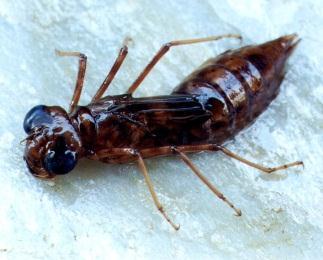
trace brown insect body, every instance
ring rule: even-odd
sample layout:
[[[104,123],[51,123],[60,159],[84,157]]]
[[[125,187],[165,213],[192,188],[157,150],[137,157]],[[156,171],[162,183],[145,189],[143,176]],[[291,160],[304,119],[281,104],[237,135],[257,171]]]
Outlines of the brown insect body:
[[[31,173],[39,178],[51,178],[58,174],[65,174],[71,171],[79,159],[83,157],[108,163],[121,163],[137,161],[146,181],[156,206],[170,224],[176,229],[179,229],[167,216],[155,193],[144,162],[144,158],[170,154],[178,154],[197,176],[210,188],[213,193],[234,209],[237,215],[241,215],[241,211],[235,207],[230,201],[205,178],[184,153],[209,150],[221,152],[248,165],[267,173],[303,164],[299,161],[272,168],[268,168],[249,161],[226,149],[222,144],[252,122],[259,114],[263,112],[278,93],[280,84],[284,76],[285,63],[299,41],[296,35],[288,35],[260,45],[248,46],[235,50],[230,50],[204,63],[175,88],[171,95],[140,98],[132,98],[133,91],[137,88],[153,67],[168,50],[172,46],[210,41],[228,37],[240,39],[240,36],[230,34],[219,36],[170,42],[162,47],[132,85],[125,95],[101,97],[110,84],[121,65],[127,53],[127,45],[123,46],[110,72],[88,106],[77,106],[81,94],[86,66],[86,55],[76,52],[57,52],[62,56],[79,56],[79,73],[69,113],[60,107],[36,106],[27,113],[24,122],[24,128],[27,134],[24,158]]]
[[[139,150],[152,149],[158,147],[203,144],[221,144],[252,122],[268,105],[277,95],[281,81],[284,75],[284,65],[295,45],[292,37],[283,37],[261,45],[244,47],[234,51],[228,51],[213,59],[208,60],[198,69],[190,75],[173,91],[172,95],[142,98],[134,98],[129,95],[109,96],[87,106],[78,108],[71,118],[80,133],[85,156],[91,158],[102,150],[116,148],[131,148]],[[111,154],[101,161],[112,163],[122,163],[133,160],[136,158]],[[145,153],[145,157],[163,155],[166,150],[160,150],[161,154],[151,153]]]
[[[38,176],[53,176],[36,168],[42,168],[42,158],[46,149],[40,147],[54,143],[58,136],[65,135],[65,142],[70,143],[74,142],[73,149],[77,154],[78,159],[85,157],[111,163],[122,163],[136,160],[134,156],[120,154],[116,148],[129,148],[142,151],[144,158],[172,153],[171,149],[157,149],[162,147],[171,146],[206,144],[221,144],[252,122],[265,109],[278,93],[280,84],[283,78],[285,62],[296,45],[295,40],[295,35],[289,35],[260,45],[248,46],[235,50],[229,50],[220,55],[205,62],[179,85],[174,90],[171,95],[141,98],[134,98],[130,95],[108,96],[86,106],[80,106],[69,116],[61,107],[45,107],[49,114],[53,117],[63,119],[54,121],[61,124],[47,124],[45,130],[38,133],[36,139],[28,138],[25,157],[29,166],[33,172],[38,171]],[[97,156],[102,150],[110,153],[104,157]],[[57,136],[53,138],[48,136],[48,132]],[[32,162],[28,163],[28,158],[32,158]],[[61,131],[69,127],[69,131]]]

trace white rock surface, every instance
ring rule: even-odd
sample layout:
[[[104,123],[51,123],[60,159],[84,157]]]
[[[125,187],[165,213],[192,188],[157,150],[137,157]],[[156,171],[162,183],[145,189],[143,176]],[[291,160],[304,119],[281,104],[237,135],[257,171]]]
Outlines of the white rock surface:
[[[144,259],[218,259],[222,258],[261,259],[302,258],[313,259],[322,257],[323,231],[323,147],[323,81],[322,76],[323,62],[323,1],[238,0],[189,2],[185,1],[133,1],[129,0],[111,1],[47,1],[43,0],[13,1],[1,0],[0,5],[0,170],[0,259],[122,259],[127,258]],[[142,177],[135,165],[110,166],[96,162],[82,161],[70,175],[58,178],[54,183],[37,180],[30,175],[22,158],[24,147],[18,143],[25,137],[22,127],[22,122],[26,112],[36,104],[60,105],[66,107],[72,94],[77,68],[77,60],[73,58],[59,58],[54,55],[54,49],[82,51],[88,55],[88,67],[82,104],[89,102],[114,60],[124,38],[131,37],[133,41],[125,64],[110,88],[109,94],[122,94],[161,45],[169,40],[181,39],[227,33],[240,33],[244,38],[244,44],[260,43],[294,31],[300,34],[302,41],[289,63],[288,70],[280,95],[256,123],[239,135],[227,145],[230,149],[265,165],[275,165],[300,159],[304,161],[305,168],[293,169],[268,176],[218,154],[205,153],[191,156],[195,163],[243,212],[243,216],[237,219],[229,208],[210,193],[177,157],[147,160],[147,164],[159,196],[170,216],[182,227],[177,233],[167,224],[154,207]],[[214,56],[227,49],[238,47],[239,43],[232,40],[224,40],[220,42],[173,48],[138,89],[137,96],[167,94],[187,74],[207,58]]]

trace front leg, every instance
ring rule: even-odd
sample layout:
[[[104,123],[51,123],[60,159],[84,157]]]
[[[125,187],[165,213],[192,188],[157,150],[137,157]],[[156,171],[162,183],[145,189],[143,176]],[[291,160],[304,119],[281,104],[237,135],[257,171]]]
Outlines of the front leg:
[[[72,99],[70,103],[69,112],[71,113],[74,111],[78,104],[81,94],[83,86],[85,76],[86,68],[87,58],[85,54],[79,52],[75,52],[63,51],[56,50],[56,54],[60,56],[72,56],[79,57],[79,67],[76,84],[75,86],[74,93]]]
[[[137,160],[137,158],[134,154],[134,149],[130,148],[111,148],[109,149],[103,149],[89,156],[88,155],[88,159],[100,161],[105,163],[114,164],[119,164],[133,162]]]
[[[100,160],[106,162],[121,162],[122,160],[133,161],[137,161],[139,167],[144,177],[150,193],[152,197],[154,203],[156,207],[169,224],[176,230],[179,230],[179,225],[174,224],[174,222],[169,218],[164,209],[164,208],[160,202],[155,191],[149,175],[145,164],[142,156],[140,152],[134,149],[130,148],[113,148],[111,149],[105,149],[100,151],[94,155],[91,159],[95,159]]]

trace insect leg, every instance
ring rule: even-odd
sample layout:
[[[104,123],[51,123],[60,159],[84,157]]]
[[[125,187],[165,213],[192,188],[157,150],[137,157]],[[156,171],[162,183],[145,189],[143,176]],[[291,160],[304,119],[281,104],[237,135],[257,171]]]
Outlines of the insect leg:
[[[236,154],[232,152],[226,148],[222,146],[218,146],[217,148],[222,152],[228,156],[241,162],[257,169],[269,174],[276,171],[286,169],[290,167],[302,165],[303,167],[304,165],[302,161],[297,161],[290,163],[274,167],[265,167],[261,165],[255,163],[243,158]]]
[[[154,190],[153,185],[149,176],[143,159],[139,152],[137,155],[138,157],[138,161],[139,167],[144,176],[146,183],[153,199],[155,205],[160,212],[163,216],[170,224],[175,230],[177,230],[179,229],[179,225],[174,224],[170,219],[165,212],[163,207],[159,201],[157,195]]]
[[[290,163],[274,167],[265,167],[261,165],[255,163],[243,158],[224,147],[220,145],[212,144],[202,144],[198,145],[187,145],[177,146],[176,148],[183,152],[188,152],[213,151],[220,151],[224,153],[224,154],[241,162],[262,171],[269,174],[276,171],[286,169],[295,166],[304,165],[302,161],[297,161]],[[174,152],[174,148],[171,146],[164,146],[164,147],[144,149],[141,150],[141,154],[142,154],[144,158],[153,156],[162,155],[172,154]]]
[[[181,158],[188,166],[197,176],[218,198],[222,200],[226,203],[235,211],[237,216],[241,216],[242,215],[241,210],[236,208],[217,188],[209,182],[209,180],[203,175],[202,174],[189,158],[187,157],[185,153],[182,152],[179,148],[173,147],[173,150],[179,154]]]
[[[144,69],[138,77],[133,83],[127,91],[128,94],[132,94],[138,87],[144,79],[149,73],[156,64],[168,51],[171,47],[181,45],[185,45],[199,43],[213,41],[219,40],[225,38],[236,38],[241,39],[243,38],[239,35],[233,34],[226,34],[224,35],[207,37],[203,38],[190,39],[184,40],[178,40],[169,42],[163,45]]]
[[[265,167],[259,164],[250,161],[232,152],[226,148],[220,145],[212,144],[202,144],[200,145],[190,145],[180,146],[176,148],[181,150],[180,151],[185,152],[189,152],[210,151],[220,151],[226,155],[243,163],[250,166],[255,168],[265,173],[269,174],[279,170],[283,170],[294,166],[304,165],[302,161],[297,161],[290,163],[274,167]],[[146,153],[145,149],[141,152]],[[165,151],[165,148],[161,148],[164,149]]]
[[[91,103],[101,98],[104,93],[107,89],[117,73],[121,66],[128,52],[128,49],[127,44],[130,39],[128,38],[126,38],[121,49],[120,50],[118,55],[114,63],[107,76],[98,90],[92,99]]]
[[[157,195],[154,190],[153,185],[150,178],[142,156],[139,152],[131,148],[113,148],[111,149],[104,149],[89,157],[91,159],[104,161],[105,158],[109,158],[111,163],[112,160],[113,162],[113,158],[120,158],[123,157],[128,159],[131,158],[138,161],[138,164],[141,171],[144,176],[147,185],[153,199],[154,204],[163,216],[170,224],[175,230],[179,230],[179,225],[174,224],[167,215],[163,207],[159,201]],[[116,160],[115,162],[117,162],[117,159]]]
[[[69,111],[70,113],[74,111],[74,110],[78,104],[81,94],[83,86],[86,68],[87,56],[79,52],[72,52],[62,51],[56,50],[56,54],[60,56],[72,56],[79,57],[79,67],[76,84],[75,87],[72,99],[70,103]]]

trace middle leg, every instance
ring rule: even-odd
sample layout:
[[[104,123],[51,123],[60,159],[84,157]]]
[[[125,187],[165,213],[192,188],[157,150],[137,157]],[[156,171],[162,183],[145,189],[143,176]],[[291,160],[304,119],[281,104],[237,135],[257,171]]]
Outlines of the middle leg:
[[[126,38],[124,41],[122,48],[121,48],[117,57],[114,63],[107,76],[100,87],[97,91],[93,98],[91,102],[95,102],[96,101],[102,97],[104,93],[107,89],[112,81],[119,70],[128,53],[128,49],[127,45],[130,40],[130,38]]]
[[[189,167],[196,175],[218,198],[222,200],[227,204],[235,211],[237,217],[242,215],[241,210],[235,207],[214,185],[210,183],[208,179],[203,175],[202,174],[199,170],[187,156],[187,155],[180,150],[175,147],[174,146],[173,150],[180,155],[181,158]]]

